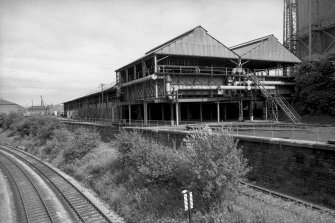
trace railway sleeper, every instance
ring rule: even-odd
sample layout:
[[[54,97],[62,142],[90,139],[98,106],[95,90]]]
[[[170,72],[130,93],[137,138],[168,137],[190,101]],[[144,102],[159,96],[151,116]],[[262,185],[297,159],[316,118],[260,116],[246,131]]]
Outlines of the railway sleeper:
[[[96,211],[94,210],[90,210],[88,211],[86,210],[87,211],[83,210],[79,211],[81,210],[78,211],[77,209],[78,212],[82,212],[85,217],[89,217],[89,216],[94,214],[99,212]]]
[[[79,194],[75,195],[70,194],[72,195],[63,194],[68,198],[71,199],[81,199],[81,196]]]
[[[44,208],[44,205],[43,207],[42,203],[38,204],[29,204],[29,206],[25,208],[29,211],[31,211],[37,209]]]
[[[72,201],[74,200],[69,200],[71,204],[78,206],[76,205],[83,205],[81,204],[88,205],[88,202],[84,200],[78,200]]]

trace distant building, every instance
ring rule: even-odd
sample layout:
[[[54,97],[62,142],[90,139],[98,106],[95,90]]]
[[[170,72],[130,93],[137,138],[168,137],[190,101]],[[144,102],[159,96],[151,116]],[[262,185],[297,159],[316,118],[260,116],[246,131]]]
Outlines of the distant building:
[[[19,105],[12,102],[7,101],[1,98],[0,99],[0,113],[10,114],[8,113],[12,112],[23,113],[25,112],[25,108]]]
[[[26,112],[25,114],[26,116],[35,115],[43,115],[47,114],[48,110],[46,106],[30,106],[32,107],[28,107]]]
[[[48,114],[51,115],[58,116],[64,114],[64,109],[62,104],[55,104],[57,105],[50,104],[52,105],[48,105]]]

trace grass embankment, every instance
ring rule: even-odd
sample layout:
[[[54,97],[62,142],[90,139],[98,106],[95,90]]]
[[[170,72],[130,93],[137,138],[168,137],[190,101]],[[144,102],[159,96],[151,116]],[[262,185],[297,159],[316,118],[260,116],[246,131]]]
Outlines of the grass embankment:
[[[213,133],[208,129],[200,131],[194,136],[187,138],[184,148],[177,150],[146,139],[135,132],[122,132],[117,136],[116,140],[109,143],[102,143],[99,134],[83,129],[79,129],[74,132],[70,132],[54,119],[46,118],[24,118],[15,117],[10,125],[1,125],[6,131],[1,133],[1,141],[20,147],[50,162],[93,189],[119,214],[125,218],[127,222],[187,222],[183,209],[182,190],[187,188],[193,192],[195,210],[194,208],[193,222],[317,222],[334,222],[334,218],[293,204],[268,197],[269,201],[265,202],[239,194],[238,182],[247,172],[246,161],[242,156],[241,150],[237,148],[236,141],[222,132]]]

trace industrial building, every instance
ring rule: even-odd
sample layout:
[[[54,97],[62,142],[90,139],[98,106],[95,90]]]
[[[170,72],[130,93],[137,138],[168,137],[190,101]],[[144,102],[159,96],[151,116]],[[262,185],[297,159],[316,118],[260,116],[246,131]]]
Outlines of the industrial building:
[[[43,106],[31,106],[27,108],[25,114],[24,114],[25,116],[40,115],[45,115],[49,112],[48,111],[47,107]]]
[[[265,119],[278,120],[278,110],[282,110],[292,122],[299,123],[299,115],[294,111],[289,102],[294,91],[294,79],[287,68],[302,62],[288,50],[272,35],[267,36],[234,46],[229,48],[213,37],[203,27],[198,26],[146,52],[144,56],[121,67],[116,70],[116,84],[110,87],[63,103],[66,117],[77,119],[92,119],[97,118],[107,120],[116,123],[148,125],[152,122],[166,124],[177,125],[181,123],[200,122],[219,122],[228,120]]]
[[[335,55],[335,0],[284,0],[284,27],[283,42],[286,47],[298,57],[301,59],[308,59],[319,58],[323,56]]]

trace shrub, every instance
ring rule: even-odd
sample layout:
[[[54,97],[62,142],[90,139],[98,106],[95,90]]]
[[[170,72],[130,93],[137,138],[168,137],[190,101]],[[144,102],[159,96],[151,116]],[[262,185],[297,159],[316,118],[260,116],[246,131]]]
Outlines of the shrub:
[[[9,114],[4,116],[3,124],[2,125],[3,129],[7,130],[7,129],[11,128],[14,123],[17,122],[22,119],[22,115],[21,115],[17,113],[12,112],[10,113]]]
[[[64,129],[62,124],[58,119],[54,117],[40,116],[31,116],[20,119],[16,119],[16,121],[11,125],[13,130],[13,134],[17,134],[21,136],[22,137],[29,136],[29,137],[34,139],[36,143],[36,145],[43,145],[49,140],[51,140],[54,134],[55,130]]]
[[[56,129],[54,130],[52,135],[53,135],[52,139],[46,141],[45,146],[44,145],[42,149],[40,155],[45,159],[49,161],[53,161],[61,151],[66,150],[70,143],[73,138],[72,133],[66,129],[64,128],[60,128],[62,129]]]
[[[64,131],[63,125],[57,118],[53,117],[43,117],[39,119],[40,127],[37,131],[36,134],[37,139],[40,140],[40,143],[43,144],[48,140],[54,139],[53,138],[54,134],[56,130],[58,130],[63,129]],[[66,135],[64,134],[62,134],[57,136],[59,140],[59,138],[60,137],[66,137]],[[68,130],[66,133],[69,133]],[[61,142],[63,140],[61,139],[60,139]]]
[[[128,171],[132,173],[128,178],[127,182],[130,190],[147,188],[150,192],[142,196],[138,201],[137,208],[144,209],[142,201],[154,203],[156,210],[149,210],[155,213],[158,211],[160,215],[168,212],[172,213],[181,208],[181,190],[188,189],[192,191],[197,200],[196,206],[198,210],[204,211],[208,211],[210,207],[226,199],[233,199],[238,186],[239,180],[248,172],[246,160],[243,158],[241,150],[237,148],[237,142],[223,130],[213,132],[208,128],[198,130],[185,139],[185,146],[179,150],[174,149],[160,144],[152,140],[148,140],[136,132],[128,132],[124,131],[116,136],[121,162],[123,166],[123,171]]]
[[[70,145],[64,152],[64,161],[67,163],[74,161],[74,160],[83,158],[84,156],[99,145],[101,138],[99,134],[95,131],[90,131],[81,127],[74,132],[74,137],[70,144]]]
[[[5,120],[7,115],[4,113],[0,113],[0,128],[4,128],[4,126]]]
[[[121,133],[116,136],[116,140],[118,143],[118,150],[120,154],[120,159],[124,168],[133,168],[137,173],[137,178],[142,181],[145,185],[163,185],[173,187],[180,187],[186,177],[187,171],[184,167],[185,162],[188,162],[186,156],[185,158],[182,152],[163,145],[153,140],[146,139],[137,132],[133,131],[129,132],[125,131],[121,131]]]
[[[225,200],[233,199],[239,184],[239,180],[248,172],[247,164],[247,160],[243,157],[241,149],[237,148],[237,140],[230,136],[226,130],[221,129],[214,131],[206,127],[202,129],[198,129],[194,134],[191,134],[186,138],[185,155],[189,159],[188,166],[192,176],[191,182],[189,182],[189,188],[198,198],[199,209],[207,209]]]

